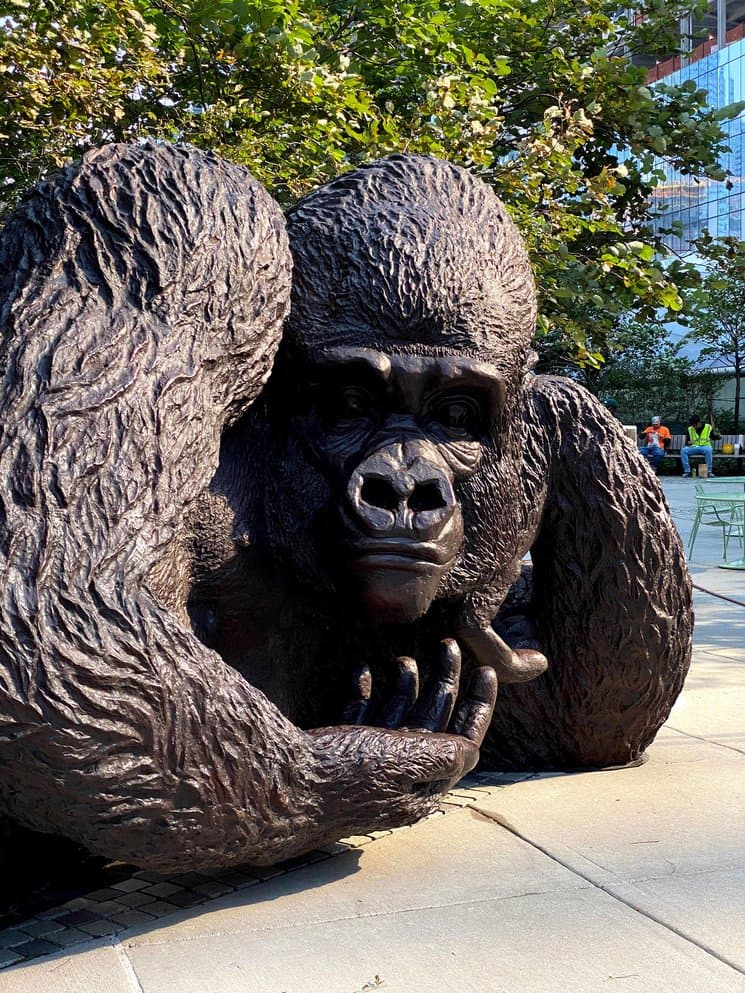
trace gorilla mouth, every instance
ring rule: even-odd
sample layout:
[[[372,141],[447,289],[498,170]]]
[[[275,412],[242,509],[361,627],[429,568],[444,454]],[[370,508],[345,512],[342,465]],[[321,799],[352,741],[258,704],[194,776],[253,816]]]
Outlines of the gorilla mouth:
[[[441,544],[395,538],[378,540],[359,540],[348,544],[345,551],[350,556],[347,567],[347,576],[352,588],[356,588],[357,603],[361,604],[375,623],[408,623],[422,616],[430,607],[445,574],[456,561],[452,549]]]
[[[450,549],[433,542],[410,541],[398,539],[382,539],[384,540],[356,542],[350,547],[359,566],[373,568],[386,568],[430,571],[433,565],[441,570],[452,565],[456,556]]]

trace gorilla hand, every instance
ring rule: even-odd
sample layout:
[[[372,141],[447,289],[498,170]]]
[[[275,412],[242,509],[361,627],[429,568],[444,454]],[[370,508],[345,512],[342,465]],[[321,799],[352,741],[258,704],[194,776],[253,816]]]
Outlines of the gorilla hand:
[[[463,736],[479,746],[491,719],[497,692],[497,681],[493,668],[485,666],[473,672],[467,692],[458,707],[455,717],[451,722],[459,691],[462,659],[460,648],[454,639],[445,639],[441,642],[438,663],[425,690],[420,692],[418,665],[413,658],[403,656],[396,660],[398,671],[393,690],[388,699],[376,704],[372,699],[372,678],[369,668],[365,665],[356,672],[354,678],[354,697],[344,709],[342,724],[365,724],[387,728],[450,733]]]
[[[477,764],[481,743],[491,720],[497,692],[497,681],[493,670],[485,667],[474,672],[467,691],[456,707],[462,656],[455,640],[442,641],[438,668],[425,693],[420,696],[417,663],[408,657],[398,659],[399,674],[392,696],[375,715],[371,701],[372,680],[368,668],[361,669],[356,676],[358,698],[346,708],[345,719],[360,721],[373,717],[384,727],[337,727],[310,732],[329,765],[344,772],[333,788],[325,791],[328,817],[350,823],[350,831],[364,831],[369,824],[392,827],[412,822],[436,809],[439,795],[446,792]],[[335,782],[332,769],[328,781]]]

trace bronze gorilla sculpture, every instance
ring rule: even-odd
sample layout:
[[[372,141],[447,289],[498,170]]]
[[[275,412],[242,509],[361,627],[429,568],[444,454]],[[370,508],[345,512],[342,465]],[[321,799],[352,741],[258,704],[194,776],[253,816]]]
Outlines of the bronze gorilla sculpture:
[[[466,651],[465,666],[491,665],[502,683],[491,727],[482,748],[482,766],[505,769],[564,769],[624,764],[638,760],[669,712],[689,666],[691,638],[690,588],[682,550],[659,488],[604,407],[573,381],[531,375],[535,293],[527,257],[513,225],[489,187],[455,166],[428,157],[392,157],[342,176],[309,196],[288,213],[288,227],[294,259],[292,307],[272,381],[248,419],[228,437],[209,499],[232,509],[221,533],[234,521],[263,519],[263,542],[283,572],[300,580],[286,600],[295,612],[280,646],[262,631],[245,640],[248,575],[259,572],[231,548],[221,563],[197,570],[192,604],[211,619],[219,652],[265,689],[294,720],[308,726],[330,721],[342,705],[333,693],[354,658],[364,695],[389,680],[392,658],[416,656],[423,678],[440,637],[454,635]],[[254,450],[271,452],[265,493],[242,507],[249,486],[235,479],[235,465],[247,465]],[[401,714],[374,714],[376,701],[351,710],[385,724]],[[194,560],[208,561],[209,548]]]
[[[151,145],[106,147],[37,190],[7,224],[0,247],[3,370],[0,511],[0,810],[29,828],[65,835],[100,853],[157,868],[277,861],[349,833],[413,821],[435,807],[438,795],[474,765],[495,699],[493,667],[504,684],[484,752],[503,767],[609,764],[638,758],[664,719],[682,684],[690,654],[690,595],[679,542],[653,479],[594,401],[574,385],[529,376],[534,295],[521,241],[491,191],[460,169],[431,159],[395,157],[339,179],[298,205],[288,217],[295,263],[292,310],[274,372],[264,391],[287,312],[291,264],[283,221],[271,199],[244,170],[192,149]],[[472,681],[451,721],[460,671],[460,643]],[[340,720],[349,723],[311,733],[300,730]],[[520,567],[530,549],[534,573]]]

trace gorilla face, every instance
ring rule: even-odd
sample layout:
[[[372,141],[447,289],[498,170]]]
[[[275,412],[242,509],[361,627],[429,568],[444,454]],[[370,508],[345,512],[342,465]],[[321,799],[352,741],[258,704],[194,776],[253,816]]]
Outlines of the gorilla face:
[[[291,423],[276,460],[279,484],[266,504],[276,519],[299,521],[293,535],[270,521],[271,545],[305,585],[338,593],[364,608],[373,622],[410,622],[426,611],[435,597],[453,602],[479,596],[497,574],[508,589],[523,550],[523,496],[520,476],[525,432],[519,428],[535,313],[535,294],[528,258],[517,232],[491,189],[459,168],[432,158],[395,156],[339,177],[296,205],[287,216],[294,262],[292,305],[278,364],[288,373],[273,394],[280,407],[291,401]]]
[[[502,376],[489,364],[469,357],[395,353],[366,347],[340,346],[323,351],[293,381],[307,384],[296,399],[294,435],[301,441],[307,463],[325,478],[330,490],[331,521],[326,517],[326,529],[334,538],[326,544],[326,556],[337,589],[350,590],[377,623],[412,621],[426,611],[460,555],[464,536],[463,515],[456,493],[458,485],[477,472],[489,431],[504,405],[505,385]]]

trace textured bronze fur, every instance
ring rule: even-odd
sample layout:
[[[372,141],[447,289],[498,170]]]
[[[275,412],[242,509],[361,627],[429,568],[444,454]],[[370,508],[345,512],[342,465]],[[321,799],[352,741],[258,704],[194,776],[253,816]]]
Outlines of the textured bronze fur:
[[[263,696],[192,634],[185,609],[191,577],[191,511],[216,469],[221,435],[247,409],[268,375],[288,302],[291,265],[281,212],[245,171],[201,152],[162,146],[104,148],[34,193],[5,229],[0,254],[2,311],[2,440],[0,444],[0,553],[3,581],[0,614],[0,802],[4,811],[29,828],[61,833],[103,854],[154,867],[276,861],[343,834],[416,819],[437,805],[427,783],[444,784],[460,776],[474,749],[465,739],[353,729],[313,736],[301,732]]]

